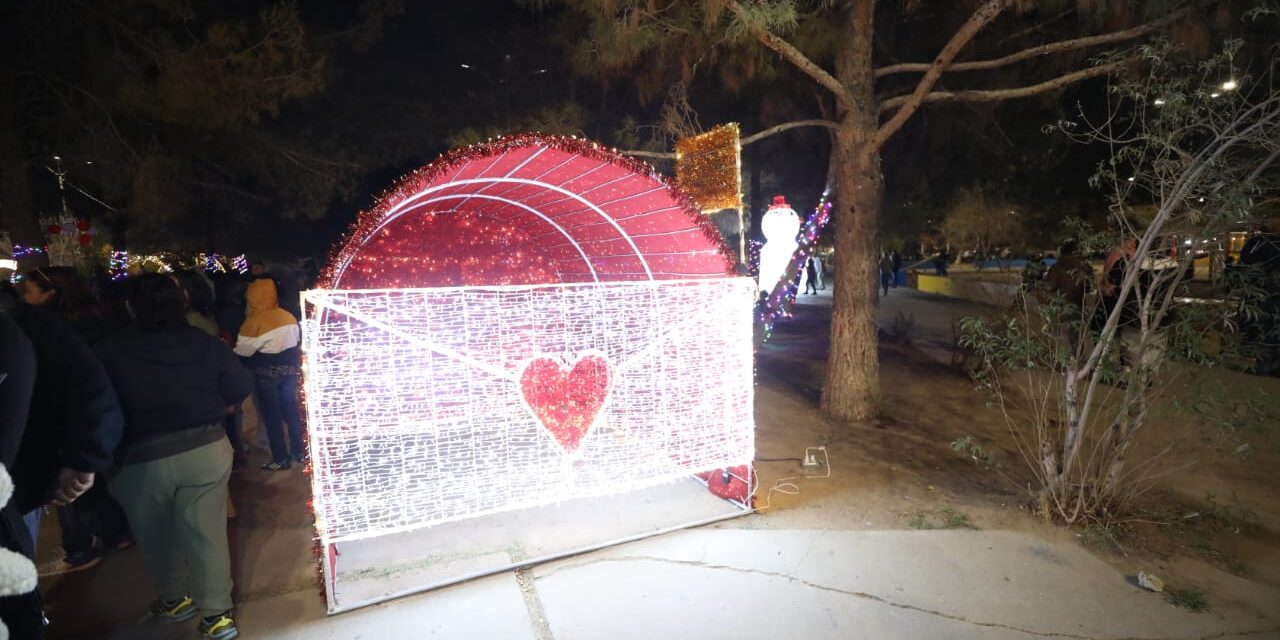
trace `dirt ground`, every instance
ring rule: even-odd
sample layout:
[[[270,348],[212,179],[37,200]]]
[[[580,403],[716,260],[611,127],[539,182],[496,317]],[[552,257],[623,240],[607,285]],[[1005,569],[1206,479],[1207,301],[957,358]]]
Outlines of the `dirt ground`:
[[[760,514],[721,527],[844,529],[975,528],[1023,531],[1054,541],[1075,540],[1130,576],[1141,570],[1160,576],[1171,589],[1203,591],[1211,615],[1232,616],[1235,597],[1256,583],[1280,588],[1280,433],[1270,433],[1280,426],[1275,400],[1280,398],[1280,380],[1219,369],[1170,371],[1161,382],[1180,402],[1157,411],[1131,459],[1135,465],[1173,437],[1179,445],[1157,465],[1173,472],[1118,524],[1068,527],[1050,523],[1033,513],[1028,474],[999,411],[967,376],[908,346],[895,345],[882,334],[881,358],[882,418],[871,424],[836,424],[816,410],[825,364],[829,309],[799,306],[795,317],[779,326],[760,354],[757,404]],[[794,461],[768,462],[763,459],[799,457],[809,446],[827,446],[832,477],[819,478]],[[967,435],[989,451],[992,465],[980,464],[956,452],[950,443]],[[1267,413],[1227,429],[1223,404]],[[1209,405],[1192,401],[1196,387],[1220,402]]]

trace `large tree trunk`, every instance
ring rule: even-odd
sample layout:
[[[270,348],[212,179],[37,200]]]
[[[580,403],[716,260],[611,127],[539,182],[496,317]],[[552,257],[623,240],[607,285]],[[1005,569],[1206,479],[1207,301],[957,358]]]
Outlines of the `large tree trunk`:
[[[883,187],[879,169],[879,154],[863,153],[878,127],[878,109],[874,97],[874,71],[871,58],[874,0],[858,0],[846,19],[846,46],[836,59],[836,77],[852,95],[855,103],[841,113],[832,158],[835,168],[836,271],[830,348],[821,407],[829,416],[846,420],[868,420],[878,413],[880,392],[878,374],[877,332],[878,284],[878,219]]]

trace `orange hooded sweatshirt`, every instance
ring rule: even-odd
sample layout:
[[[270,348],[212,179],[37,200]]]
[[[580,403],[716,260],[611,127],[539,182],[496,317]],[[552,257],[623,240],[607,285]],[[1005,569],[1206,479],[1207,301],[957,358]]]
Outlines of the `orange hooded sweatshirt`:
[[[300,329],[296,317],[279,307],[276,287],[272,280],[263,278],[252,282],[246,292],[246,318],[241,327],[234,350],[237,355],[248,359],[247,365],[253,368],[281,365],[297,365],[299,360]]]

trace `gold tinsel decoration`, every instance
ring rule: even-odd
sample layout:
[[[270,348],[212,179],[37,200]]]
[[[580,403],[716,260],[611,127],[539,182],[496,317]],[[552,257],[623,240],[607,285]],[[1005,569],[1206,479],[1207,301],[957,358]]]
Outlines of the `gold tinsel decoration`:
[[[713,212],[728,209],[738,209],[742,208],[740,159],[741,151],[738,123],[729,123],[716,127],[705,133],[678,140],[675,145],[677,183],[693,200],[703,212]]]

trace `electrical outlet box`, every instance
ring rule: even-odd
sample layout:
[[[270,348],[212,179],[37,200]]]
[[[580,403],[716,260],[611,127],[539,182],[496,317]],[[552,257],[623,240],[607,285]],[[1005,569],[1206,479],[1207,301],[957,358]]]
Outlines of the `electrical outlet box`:
[[[821,447],[810,447],[806,448],[802,463],[804,467],[819,467],[826,463],[826,451],[825,446]],[[820,460],[818,455],[819,451],[822,455]]]

